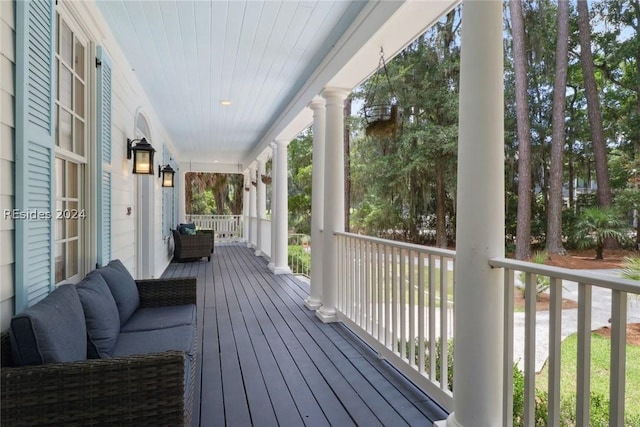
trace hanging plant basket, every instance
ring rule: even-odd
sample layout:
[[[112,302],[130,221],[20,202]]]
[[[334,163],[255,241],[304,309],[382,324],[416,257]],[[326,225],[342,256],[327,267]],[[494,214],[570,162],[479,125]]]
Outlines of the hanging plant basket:
[[[365,102],[362,110],[366,123],[365,132],[367,136],[374,137],[395,137],[400,127],[401,119],[401,114],[399,107],[398,99],[393,88],[392,82],[389,76],[384,57],[384,52],[381,46],[380,53],[380,58],[378,69],[371,79],[368,91],[365,97]],[[387,92],[383,95],[381,99],[376,100],[376,94],[380,99],[380,94],[377,94],[379,81],[386,80],[387,88]]]
[[[399,108],[397,104],[381,104],[377,105],[365,106],[363,108],[365,118],[367,123],[366,128],[366,135],[376,137],[395,137],[396,134],[399,128],[400,121]]]
[[[262,183],[266,184],[267,185],[271,184],[272,180],[272,177],[268,175],[263,175],[265,174],[261,175],[261,179]]]

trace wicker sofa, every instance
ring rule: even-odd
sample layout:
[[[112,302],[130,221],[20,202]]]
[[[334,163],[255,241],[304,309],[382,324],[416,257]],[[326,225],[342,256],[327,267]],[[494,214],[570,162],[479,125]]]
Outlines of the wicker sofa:
[[[171,425],[182,426],[191,424],[195,384],[197,348],[196,321],[196,278],[140,280],[134,281],[119,261],[112,261],[108,266],[92,272],[78,285],[61,285],[44,299],[13,318],[9,332],[1,334],[1,424],[14,426],[45,425],[119,425]]]
[[[206,256],[209,262],[213,251],[213,234],[198,232],[192,235],[185,235],[181,234],[176,230],[172,230],[174,241],[174,259],[180,261],[184,260],[199,259]]]

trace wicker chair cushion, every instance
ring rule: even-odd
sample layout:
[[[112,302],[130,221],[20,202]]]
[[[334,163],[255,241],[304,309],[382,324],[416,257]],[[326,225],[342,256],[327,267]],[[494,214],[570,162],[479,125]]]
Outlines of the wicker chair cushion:
[[[137,286],[133,278],[121,261],[116,259],[109,262],[108,266],[95,270],[101,274],[108,286],[117,305],[120,321],[121,328],[127,322],[139,306],[140,300]]]
[[[120,328],[120,319],[117,306],[112,294],[107,284],[101,275],[94,271],[92,271],[79,283],[77,289],[84,311],[85,315],[88,339],[88,343],[87,354],[88,358],[105,358],[110,357],[116,344]]]
[[[139,308],[129,320],[121,329],[121,332],[130,332],[169,328],[177,326],[194,325],[196,318],[196,308],[194,304],[146,308]]]
[[[194,333],[194,327],[191,325],[187,326],[180,326],[169,328],[144,331],[128,332],[123,332],[119,334],[118,340],[112,356],[127,356],[139,354],[143,354],[158,353],[172,350],[181,351],[185,351],[191,358],[194,354],[194,348],[195,344]]]
[[[59,286],[43,300],[23,311],[12,318],[10,328],[11,345],[13,352],[14,362],[18,365],[38,365],[48,363],[69,362],[85,360],[87,355],[87,339],[84,312],[75,285],[68,284]]]
[[[179,224],[177,228],[178,232],[182,235],[190,235],[195,234],[196,226],[194,222],[190,222],[192,223],[183,223]]]

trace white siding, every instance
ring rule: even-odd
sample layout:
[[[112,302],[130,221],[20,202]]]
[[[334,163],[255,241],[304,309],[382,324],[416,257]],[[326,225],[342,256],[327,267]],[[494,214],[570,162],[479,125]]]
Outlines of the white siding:
[[[174,152],[170,139],[131,68],[98,10],[94,2],[63,2],[61,7],[67,8],[94,46],[103,45],[113,59],[112,128],[112,257],[121,259],[127,268],[137,277],[136,264],[136,177],[131,172],[131,161],[126,159],[126,140],[134,137],[134,123],[136,111],[143,109],[150,124],[154,147],[160,161],[163,149],[161,142],[168,142],[170,150]],[[0,1],[0,215],[0,305],[0,330],[6,330],[14,310],[14,223],[4,219],[4,211],[14,208],[14,131],[15,55],[14,48],[15,42],[14,1]],[[162,189],[158,179],[154,186],[154,217],[149,219],[155,226],[154,238],[155,256],[150,270],[154,277],[159,277],[169,263],[171,258],[167,250],[162,249],[168,246],[162,235]],[[91,133],[92,152],[95,151],[95,121]],[[95,73],[89,85],[93,93],[91,99],[95,99]],[[95,206],[86,212],[91,215],[96,213]],[[90,240],[94,244],[97,238],[94,234]],[[94,226],[90,233],[97,233]]]
[[[0,330],[6,330],[9,325],[9,320],[14,311],[14,222],[5,218],[4,211],[13,209],[14,205],[14,104],[15,82],[15,42],[14,1],[0,1],[0,163],[0,212],[1,216],[0,221]]]
[[[113,61],[112,128],[112,257],[120,259],[133,275],[137,278],[136,263],[137,226],[136,215],[137,191],[136,176],[131,173],[131,160],[126,159],[127,138],[134,138],[136,111],[142,110],[150,125],[152,138],[151,142],[156,150],[156,167],[162,159],[162,143],[170,139],[142,88],[135,73],[132,69],[103,19],[94,2],[68,2],[69,7],[74,8],[74,15],[82,21],[90,39],[106,48]],[[165,249],[168,245],[162,236],[162,188],[156,173],[154,181],[154,217],[147,219],[154,224],[154,265],[149,269],[154,277],[159,277],[170,262],[171,257]],[[171,151],[175,152],[170,143]]]

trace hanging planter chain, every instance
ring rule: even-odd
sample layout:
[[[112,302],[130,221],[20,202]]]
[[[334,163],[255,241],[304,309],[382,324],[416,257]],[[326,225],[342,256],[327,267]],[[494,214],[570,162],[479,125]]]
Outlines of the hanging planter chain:
[[[378,68],[372,79],[374,79],[371,87],[365,97],[365,102],[363,108],[363,114],[367,123],[367,127],[366,131],[367,135],[386,136],[395,136],[398,126],[399,111],[398,108],[397,96],[393,88],[384,57],[384,51],[382,47],[380,49],[380,58]],[[374,104],[378,83],[379,75],[381,71],[386,79],[391,93],[390,100],[384,103]]]

